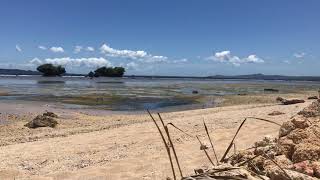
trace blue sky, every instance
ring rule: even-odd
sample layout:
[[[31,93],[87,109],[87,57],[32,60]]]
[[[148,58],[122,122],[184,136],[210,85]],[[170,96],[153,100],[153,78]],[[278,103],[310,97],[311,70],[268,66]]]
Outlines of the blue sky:
[[[100,66],[123,66],[127,68],[127,74],[180,75],[189,75],[202,76],[220,74],[249,74],[254,73],[296,75],[320,75],[319,69],[320,65],[320,1],[316,0],[271,0],[267,1],[249,0],[236,1],[232,0],[187,0],[174,1],[164,0],[158,1],[146,0],[128,1],[120,0],[113,1],[89,0],[57,0],[53,1],[45,0],[0,0],[0,68],[10,68],[33,69],[39,64],[47,62],[66,66],[68,72],[86,73]]]

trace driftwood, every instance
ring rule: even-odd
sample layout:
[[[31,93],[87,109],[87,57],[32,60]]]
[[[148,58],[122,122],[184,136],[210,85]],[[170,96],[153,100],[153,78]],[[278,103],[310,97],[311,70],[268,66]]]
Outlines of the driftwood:
[[[263,90],[266,92],[279,92],[279,90],[278,89],[266,88]]]
[[[310,100],[311,99],[318,99],[318,97],[316,96],[311,96],[307,98]]]
[[[276,100],[280,102],[284,105],[288,105],[300,103],[304,103],[305,101],[306,100],[298,99],[285,99],[281,97],[278,97]]]

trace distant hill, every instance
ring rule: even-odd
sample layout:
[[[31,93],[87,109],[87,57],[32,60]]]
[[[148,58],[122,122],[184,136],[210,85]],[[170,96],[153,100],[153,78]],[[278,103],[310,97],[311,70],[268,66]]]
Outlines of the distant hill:
[[[136,78],[184,78],[203,79],[218,79],[224,80],[222,79],[247,80],[280,80],[291,81],[289,80],[296,81],[320,81],[320,76],[294,76],[274,75],[254,74],[250,74],[248,75],[237,75],[231,76],[221,75],[217,75],[204,77],[184,76],[159,76],[131,75],[126,75],[123,77]],[[36,71],[27,70],[13,69],[0,69],[0,75],[40,75],[42,74]],[[86,76],[82,74],[71,74],[67,73],[66,76]]]
[[[287,80],[304,81],[320,81],[320,77],[318,76],[291,76],[277,75],[273,75],[255,74],[252,74],[248,75],[244,75],[228,76],[220,75],[210,76],[207,78],[214,79],[238,79],[251,80],[249,79],[256,80]]]
[[[136,76],[134,75],[128,76],[128,75],[124,77],[137,78],[186,78],[203,79],[207,79],[224,80],[222,79],[229,80],[227,79],[232,80],[280,80],[291,81],[289,80],[296,81],[320,81],[320,76],[292,76],[274,75],[254,74],[251,74],[247,75],[236,75],[232,76],[222,75],[218,75],[203,77],[183,76],[146,76],[140,75]]]
[[[0,75],[41,75],[43,74],[37,71],[26,70],[16,69],[0,69]],[[80,74],[75,74],[67,73],[64,75],[71,76],[84,76]]]
[[[3,75],[40,75],[42,74],[36,71],[27,70],[13,69],[0,69],[0,74]]]

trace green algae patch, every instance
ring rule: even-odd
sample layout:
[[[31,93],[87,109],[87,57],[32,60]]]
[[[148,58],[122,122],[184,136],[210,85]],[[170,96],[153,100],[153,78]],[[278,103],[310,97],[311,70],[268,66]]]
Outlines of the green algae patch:
[[[58,97],[57,100],[62,103],[72,104],[83,105],[94,106],[105,105],[109,105],[116,104],[126,99],[125,97],[116,96],[112,95],[83,95],[81,96],[70,96]]]

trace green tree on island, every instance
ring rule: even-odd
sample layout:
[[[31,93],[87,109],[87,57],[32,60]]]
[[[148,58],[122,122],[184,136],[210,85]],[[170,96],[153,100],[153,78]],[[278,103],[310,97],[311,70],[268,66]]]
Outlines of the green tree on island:
[[[65,73],[66,73],[65,68],[60,65],[56,66],[52,64],[44,64],[39,66],[38,65],[37,70],[42,73],[43,73],[43,76],[60,76]]]
[[[115,68],[109,67],[104,67],[106,66],[98,68],[94,72],[94,76],[97,77],[101,77],[99,76],[106,77],[122,77],[124,75],[125,69],[126,68],[120,67],[113,67]]]
[[[88,77],[93,78],[95,74],[93,73],[95,72],[90,71],[87,76]]]

